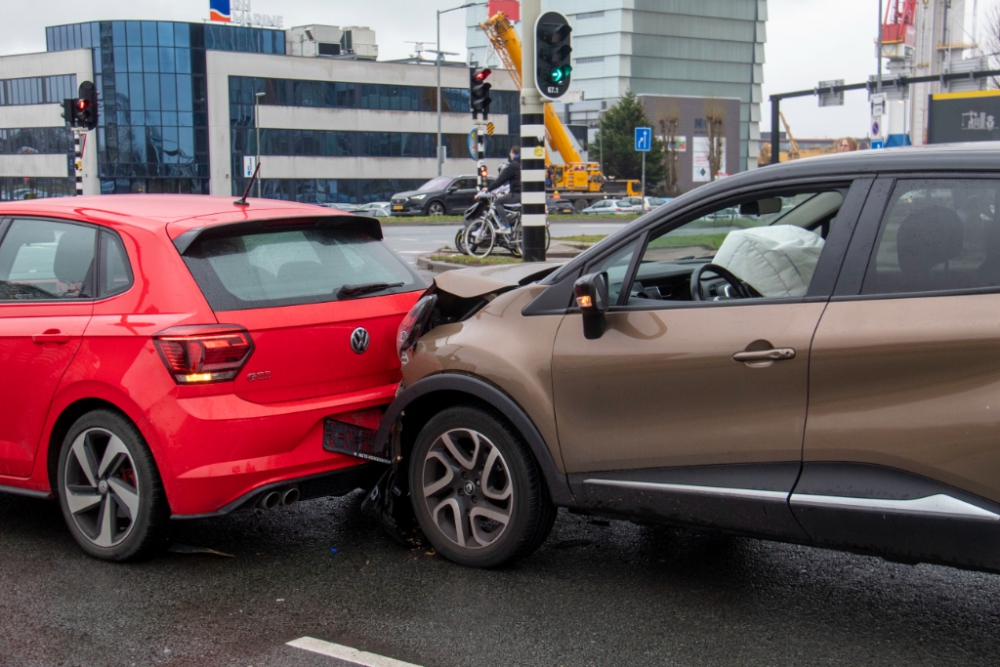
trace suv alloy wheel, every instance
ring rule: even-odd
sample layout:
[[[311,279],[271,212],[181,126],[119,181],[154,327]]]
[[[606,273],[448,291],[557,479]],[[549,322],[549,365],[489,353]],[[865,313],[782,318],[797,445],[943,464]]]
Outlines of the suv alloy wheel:
[[[556,512],[538,467],[514,430],[497,415],[483,409],[461,406],[443,411],[430,420],[419,434],[410,460],[409,481],[414,508],[423,531],[437,551],[452,561],[468,566],[491,567],[531,553],[544,541],[552,527]]]

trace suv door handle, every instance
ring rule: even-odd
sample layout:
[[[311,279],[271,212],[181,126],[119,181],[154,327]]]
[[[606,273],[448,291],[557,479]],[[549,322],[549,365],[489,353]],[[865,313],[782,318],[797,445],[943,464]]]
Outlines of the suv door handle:
[[[69,334],[63,334],[59,329],[50,329],[41,334],[36,334],[32,336],[33,342],[37,344],[44,344],[48,343],[57,344],[65,344],[69,342],[70,338]]]
[[[732,357],[734,361],[746,363],[761,362],[770,362],[784,360],[789,360],[795,358],[797,352],[792,348],[772,348],[774,349],[755,351],[743,351],[735,353]]]

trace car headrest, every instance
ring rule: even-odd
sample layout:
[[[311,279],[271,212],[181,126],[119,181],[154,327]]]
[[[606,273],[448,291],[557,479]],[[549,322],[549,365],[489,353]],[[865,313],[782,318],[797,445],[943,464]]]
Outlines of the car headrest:
[[[899,227],[897,235],[897,255],[900,268],[904,273],[927,274],[936,266],[958,257],[963,252],[963,226],[961,220],[953,210],[940,206],[929,206],[918,210],[908,216]]]
[[[61,283],[74,284],[84,282],[94,260],[95,248],[95,232],[91,229],[80,227],[73,227],[62,234],[59,239],[54,259],[53,269],[56,277]]]

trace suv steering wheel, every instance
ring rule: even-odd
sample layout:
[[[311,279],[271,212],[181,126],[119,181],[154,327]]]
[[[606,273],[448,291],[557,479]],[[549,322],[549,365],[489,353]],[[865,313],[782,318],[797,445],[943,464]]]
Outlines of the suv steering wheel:
[[[703,301],[704,299],[701,286],[702,274],[706,272],[713,273],[722,278],[732,287],[737,298],[752,298],[751,289],[732,273],[728,270],[720,266],[710,263],[698,267],[692,274],[690,282],[690,288],[692,300],[697,301]]]

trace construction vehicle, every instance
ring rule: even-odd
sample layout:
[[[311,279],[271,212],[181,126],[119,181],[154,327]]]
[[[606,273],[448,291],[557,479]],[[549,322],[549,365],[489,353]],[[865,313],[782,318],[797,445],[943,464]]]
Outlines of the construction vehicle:
[[[781,151],[779,154],[779,162],[784,162],[826,154],[837,152],[837,147],[835,143],[831,143],[831,146],[801,149],[794,137],[783,112],[779,112],[779,116],[784,127],[790,146],[790,151]],[[765,166],[771,163],[771,148],[770,144],[763,144],[758,155],[758,166]]]
[[[563,164],[553,164],[546,150],[546,191],[550,194],[558,191],[563,199],[572,201],[577,211],[581,211],[597,200],[609,197],[642,196],[641,183],[637,180],[619,180],[603,175],[600,163],[583,161],[575,147],[565,127],[555,112],[551,103],[545,103],[544,108],[547,147],[560,155]],[[522,47],[520,39],[511,23],[503,12],[498,12],[480,25],[501,61],[512,77],[518,89],[522,88],[521,72],[522,60]]]

